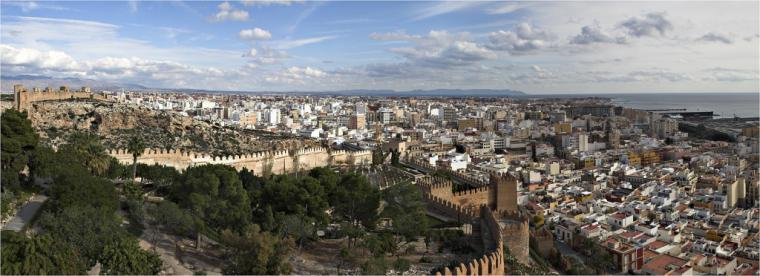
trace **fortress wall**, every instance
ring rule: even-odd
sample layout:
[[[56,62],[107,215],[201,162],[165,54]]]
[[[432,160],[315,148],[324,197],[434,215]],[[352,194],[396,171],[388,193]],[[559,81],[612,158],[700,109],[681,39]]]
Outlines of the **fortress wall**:
[[[486,252],[483,256],[465,263],[461,263],[453,269],[444,268],[443,272],[437,272],[436,275],[504,275],[505,271],[505,267],[504,256],[502,248],[504,244],[499,229],[499,224],[494,215],[487,206],[482,206],[479,211],[480,217],[481,228],[488,232],[487,236],[483,237],[485,243],[487,243],[486,248]]]
[[[480,187],[456,192],[452,194],[452,200],[462,206],[472,206],[491,205],[490,198],[490,188],[487,186]]]
[[[331,154],[324,148],[309,148],[296,151],[292,157],[288,150],[261,152],[251,154],[224,156],[213,156],[191,152],[186,152],[178,150],[156,149],[146,149],[136,162],[151,165],[156,164],[168,166],[183,170],[189,167],[206,164],[222,164],[231,166],[238,170],[245,168],[252,171],[257,175],[262,175],[271,168],[270,172],[274,174],[283,174],[295,172],[296,167],[300,170],[309,170],[313,168],[330,165]],[[352,152],[338,151],[335,155],[340,156],[344,163],[353,160],[356,166],[371,160],[371,152],[365,151]],[[108,154],[114,157],[122,164],[132,164],[133,156],[124,149],[108,150]],[[298,165],[294,164],[297,159]]]
[[[452,202],[445,199],[441,198],[428,194],[423,194],[423,198],[426,202],[427,209],[438,214],[444,215],[451,218],[456,219],[461,222],[468,222],[473,220],[477,218],[475,210],[468,208],[464,208]]]
[[[193,166],[208,164],[221,164],[233,167],[238,171],[246,168],[256,175],[263,175],[268,171],[274,174],[283,174],[295,172],[297,170],[309,170],[317,167],[330,166],[330,158],[333,164],[344,164],[353,161],[355,166],[371,162],[372,153],[368,151],[349,152],[345,151],[338,151],[332,154],[324,148],[309,148],[296,151],[292,157],[287,150],[264,152],[259,152],[251,154],[223,156],[212,156],[205,154],[175,150],[159,149],[147,149],[137,159],[138,163],[150,165],[157,164],[176,168],[181,171]],[[108,154],[117,159],[121,164],[132,164],[132,155],[124,149],[108,150]]]
[[[501,235],[503,238],[504,242],[510,250],[511,254],[519,261],[525,264],[529,263],[529,258],[530,233],[529,229],[528,216],[519,210],[517,211],[506,211],[496,212],[495,216],[499,219],[501,226]]]
[[[14,85],[14,107],[20,111],[28,111],[33,102],[48,101],[58,101],[74,99],[86,99],[101,100],[103,101],[112,99],[108,95],[90,92],[88,88],[81,90],[69,90],[66,86],[56,91],[48,91],[35,89],[31,92],[20,85]]]
[[[432,195],[440,198],[451,199],[453,195],[452,191],[453,187],[453,183],[445,178],[439,177],[432,177],[428,176],[421,179],[417,181],[417,185],[422,189],[423,193],[428,193]]]
[[[517,203],[516,179],[509,174],[492,176],[487,184],[483,186],[458,192],[451,192],[452,182],[446,179],[434,177],[425,177],[417,181],[417,186],[421,189],[429,211],[461,220],[465,219],[473,221],[479,218],[486,255],[466,263],[462,263],[452,269],[446,268],[437,275],[502,275],[505,271],[504,257],[502,247],[506,245],[514,257],[519,261],[527,264],[529,260],[529,235],[528,216],[518,208]],[[417,163],[421,167],[427,165]],[[497,210],[492,212],[491,207]]]

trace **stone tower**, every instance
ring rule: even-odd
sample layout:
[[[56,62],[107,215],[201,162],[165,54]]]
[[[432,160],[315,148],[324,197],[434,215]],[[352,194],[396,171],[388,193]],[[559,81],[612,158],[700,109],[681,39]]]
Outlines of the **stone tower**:
[[[515,212],[518,211],[517,196],[517,182],[516,178],[509,174],[501,175],[494,175],[496,174],[490,176],[490,183],[492,192],[491,192],[489,201],[493,203],[492,209],[499,213],[503,211]]]
[[[16,109],[21,112],[25,111],[27,109],[28,95],[27,90],[22,86],[24,85],[17,84],[15,85],[14,86],[14,104]]]

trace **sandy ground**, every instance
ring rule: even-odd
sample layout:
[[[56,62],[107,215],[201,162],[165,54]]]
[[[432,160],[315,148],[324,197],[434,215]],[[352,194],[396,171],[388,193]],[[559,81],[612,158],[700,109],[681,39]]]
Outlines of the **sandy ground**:
[[[347,245],[347,239],[325,239],[310,243],[304,246],[300,251],[296,248],[293,255],[289,260],[293,268],[292,274],[328,274],[332,275],[339,274],[347,274],[351,275],[362,274],[361,265],[371,256],[370,252],[363,249],[357,248],[352,249],[348,258],[341,263],[340,255],[339,255],[341,248]],[[432,244],[430,248],[426,248],[423,238],[422,240],[405,245],[414,248],[411,252],[401,255],[401,257],[410,261],[412,265],[409,270],[403,275],[412,275],[429,274],[430,271],[440,265],[447,264],[450,260],[457,259],[456,255],[449,253],[437,253],[437,246]],[[386,257],[386,263],[391,266],[396,257],[390,255]],[[432,261],[429,263],[419,263],[420,259],[425,256]],[[394,271],[389,270],[387,274],[394,274]],[[339,263],[341,266],[339,271],[338,267]]]
[[[157,230],[149,225],[147,225],[139,239],[139,243],[142,248],[146,250],[152,250],[158,254],[163,262],[163,271],[159,274],[166,275],[191,275],[197,272],[204,272],[208,275],[221,275],[222,262],[219,250],[214,248],[208,249],[204,248],[202,252],[197,252],[194,246],[196,241],[167,234]]]

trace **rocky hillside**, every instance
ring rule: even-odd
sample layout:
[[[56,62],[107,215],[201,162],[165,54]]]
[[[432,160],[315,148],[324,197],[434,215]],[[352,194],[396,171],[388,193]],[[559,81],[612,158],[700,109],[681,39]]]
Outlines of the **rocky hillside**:
[[[251,130],[241,130],[215,125],[183,116],[173,112],[157,111],[131,105],[111,103],[89,102],[65,102],[47,102],[34,104],[30,118],[44,141],[51,145],[57,145],[65,141],[66,136],[77,130],[93,132],[101,136],[107,148],[125,148],[129,138],[139,134],[150,148],[161,148],[178,149],[209,153],[213,155],[243,154],[266,150],[298,148],[317,145],[315,141],[305,141],[296,137],[290,137]]]

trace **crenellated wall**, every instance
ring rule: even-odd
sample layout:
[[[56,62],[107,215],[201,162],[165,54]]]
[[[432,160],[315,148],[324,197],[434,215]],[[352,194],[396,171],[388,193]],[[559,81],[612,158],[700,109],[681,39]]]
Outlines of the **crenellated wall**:
[[[262,175],[266,173],[279,174],[291,173],[297,170],[307,170],[318,167],[341,164],[361,165],[371,163],[371,151],[359,151],[355,152],[339,151],[330,152],[324,148],[306,148],[291,153],[287,150],[264,152],[260,152],[252,154],[227,156],[213,156],[191,152],[186,152],[177,150],[147,149],[138,157],[137,162],[150,165],[155,164],[168,166],[183,170],[192,166],[207,164],[222,164],[231,166],[239,170],[246,168],[252,171],[257,175]],[[124,149],[109,150],[109,155],[114,156],[119,162],[131,165],[133,156]]]
[[[505,275],[505,265],[504,254],[502,249],[504,244],[500,231],[500,226],[496,217],[487,206],[480,206],[479,215],[483,241],[486,252],[480,257],[465,263],[461,263],[452,269],[445,267],[442,272],[437,272],[436,275]]]
[[[14,85],[14,107],[20,111],[28,111],[33,102],[46,101],[59,101],[73,99],[88,99],[105,101],[112,100],[108,95],[100,93],[92,93],[88,87],[82,87],[82,89],[77,91],[71,90],[66,86],[62,86],[56,91],[49,87],[43,90],[35,88],[30,92],[21,85]]]
[[[463,263],[453,269],[447,268],[437,274],[444,275],[500,275],[505,273],[505,267],[502,247],[506,245],[517,260],[527,264],[529,260],[529,233],[528,218],[523,211],[518,208],[516,200],[517,193],[516,188],[517,183],[515,178],[508,174],[492,176],[488,185],[457,192],[452,192],[452,181],[439,177],[425,177],[418,180],[417,185],[426,201],[428,210],[462,222],[474,223],[477,219],[480,223],[481,235],[483,239],[483,247],[487,253],[478,259]]]

